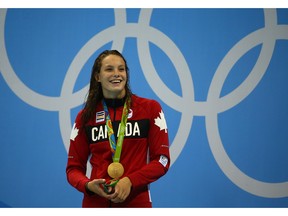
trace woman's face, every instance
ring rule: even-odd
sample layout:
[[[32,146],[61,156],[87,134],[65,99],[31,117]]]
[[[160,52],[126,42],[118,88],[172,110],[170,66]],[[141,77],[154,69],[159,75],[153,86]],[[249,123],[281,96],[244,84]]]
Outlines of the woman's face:
[[[99,75],[98,73],[95,78],[97,82],[100,82],[102,87],[103,95],[106,98],[114,99],[117,98],[123,98],[125,95],[125,87],[127,80],[126,66],[124,60],[119,56],[111,54],[107,56],[102,60],[102,64]]]

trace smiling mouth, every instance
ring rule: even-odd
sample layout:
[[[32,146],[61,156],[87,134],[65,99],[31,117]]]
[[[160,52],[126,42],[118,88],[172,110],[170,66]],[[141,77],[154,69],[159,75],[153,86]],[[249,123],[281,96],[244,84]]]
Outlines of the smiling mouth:
[[[122,82],[122,80],[116,79],[118,80],[114,80],[110,81],[110,83],[117,84]]]

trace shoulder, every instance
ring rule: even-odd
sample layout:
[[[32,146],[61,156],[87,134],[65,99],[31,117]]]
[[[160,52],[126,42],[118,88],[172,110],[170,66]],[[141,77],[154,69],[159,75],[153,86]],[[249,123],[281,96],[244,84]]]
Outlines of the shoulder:
[[[139,106],[139,105],[143,107],[148,107],[152,108],[154,106],[160,106],[159,102],[153,99],[141,97],[137,95],[132,95],[132,106]]]
[[[84,112],[84,109],[81,109],[77,114],[75,120],[75,121],[80,123]]]
[[[144,115],[150,117],[148,118],[152,118],[158,115],[162,112],[162,108],[159,102],[153,99],[146,98],[133,95],[132,98],[132,102],[131,107],[134,111],[138,111]]]

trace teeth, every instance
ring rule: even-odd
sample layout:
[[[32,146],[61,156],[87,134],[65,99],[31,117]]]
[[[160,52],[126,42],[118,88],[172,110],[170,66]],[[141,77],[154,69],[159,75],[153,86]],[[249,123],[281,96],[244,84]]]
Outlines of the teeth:
[[[110,82],[114,83],[120,83],[122,81],[118,80],[114,80]]]

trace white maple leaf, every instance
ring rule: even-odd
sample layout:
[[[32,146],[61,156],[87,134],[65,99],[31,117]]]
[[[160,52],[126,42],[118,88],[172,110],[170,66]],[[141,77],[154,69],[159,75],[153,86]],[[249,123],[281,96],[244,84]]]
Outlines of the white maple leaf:
[[[167,133],[167,126],[164,114],[162,110],[161,111],[159,114],[161,116],[154,119],[155,123],[155,125],[159,127],[161,131],[162,130],[165,130],[165,133]]]
[[[70,139],[74,141],[75,141],[76,136],[77,137],[79,129],[77,129],[76,124],[75,122],[74,124],[71,132]]]

